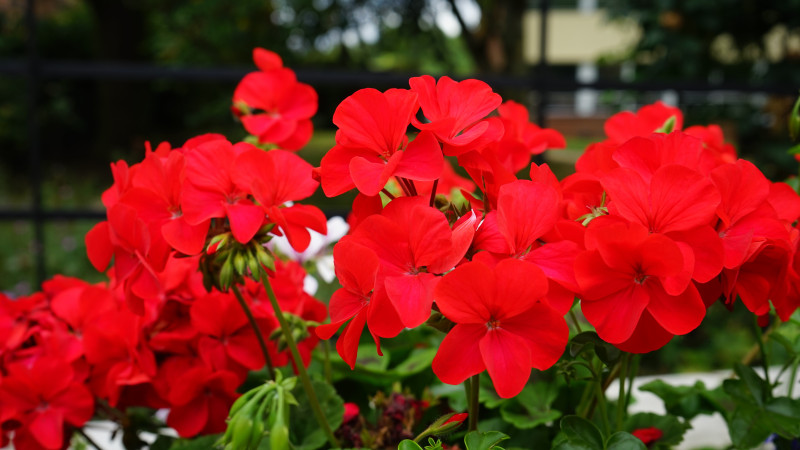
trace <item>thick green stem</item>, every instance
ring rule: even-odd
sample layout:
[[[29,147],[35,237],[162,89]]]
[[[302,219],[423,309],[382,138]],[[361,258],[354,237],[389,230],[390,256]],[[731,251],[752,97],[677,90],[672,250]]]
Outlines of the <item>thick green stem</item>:
[[[469,416],[468,431],[476,431],[477,429],[479,414],[479,410],[480,374],[477,374],[471,377],[469,387]]]
[[[762,356],[762,360],[764,368],[764,374],[765,380],[768,386],[772,389],[772,385],[770,382],[768,370],[768,359],[764,343],[764,335],[758,323],[758,317],[754,315],[754,330],[757,338],[757,342],[760,352]]]
[[[332,448],[339,448],[340,446],[320,406],[318,398],[314,390],[298,350],[289,325],[282,312],[268,278],[266,272],[262,271],[261,278],[276,317],[279,322],[297,372],[307,396],[314,415],[327,438],[327,439]]]
[[[627,408],[625,384],[628,373],[629,366],[629,362],[631,355],[630,353],[624,352],[621,361],[621,367],[619,375],[619,391],[617,404],[616,425],[616,431],[622,431],[623,422]]]
[[[573,310],[574,309],[570,309],[569,314],[575,328],[578,333],[582,333],[582,329],[579,322],[577,317]]]
[[[602,380],[598,379],[595,385],[596,386],[595,395],[596,393],[597,404],[599,407],[599,412],[603,426],[605,435],[609,437],[611,428],[609,422],[607,406],[604,391],[602,387]]]
[[[633,382],[635,377],[638,373],[639,366],[641,358],[641,354],[636,354],[632,356],[632,360],[631,364],[629,368],[628,380],[628,387],[625,399],[624,405],[626,412],[631,399],[633,387]]]
[[[232,284],[232,290],[236,298],[248,319],[249,323],[255,334],[259,343],[260,348],[263,355],[270,379],[275,380],[275,373],[273,364],[266,345],[266,342],[251,310],[244,299],[236,284]]]
[[[324,372],[325,379],[328,384],[332,384],[332,372],[330,358],[330,342],[327,340],[323,340],[323,344],[322,342],[324,360],[323,364]]]
[[[796,379],[798,370],[798,366],[800,363],[800,357],[795,357],[792,366],[790,374],[790,378],[788,386],[787,396],[791,398],[793,394],[794,388],[796,383]]]
[[[95,448],[99,450],[103,450],[103,448],[96,443],[85,431],[83,428],[77,428],[77,431],[88,444]]]

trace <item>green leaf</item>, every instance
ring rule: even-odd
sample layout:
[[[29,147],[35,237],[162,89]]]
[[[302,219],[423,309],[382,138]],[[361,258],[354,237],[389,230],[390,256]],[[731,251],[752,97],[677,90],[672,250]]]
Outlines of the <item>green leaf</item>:
[[[422,450],[422,446],[421,448],[417,443],[412,440],[408,439],[401,441],[399,445],[398,446],[398,450]]]
[[[715,412],[728,413],[721,404],[719,398],[724,395],[721,389],[708,390],[700,380],[692,386],[672,386],[660,380],[654,380],[640,387],[639,390],[651,392],[663,400],[667,413],[676,416],[689,420],[700,414],[711,414]]]
[[[578,334],[571,339],[569,348],[571,356],[575,357],[584,351],[594,348],[596,354],[601,361],[608,366],[611,366],[617,362],[621,355],[621,351],[611,344],[604,341],[593,331],[587,331]]]
[[[422,348],[418,349],[414,349],[409,356],[401,363],[389,371],[395,374],[399,377],[405,377],[419,373],[429,368],[438,350],[437,348]]]
[[[738,448],[751,448],[755,447],[764,441],[772,432],[764,421],[760,417],[756,408],[741,407],[737,407],[728,420],[728,428],[732,443]]]
[[[781,397],[770,400],[765,409],[767,413],[766,418],[772,425],[772,431],[788,438],[794,438],[800,436],[800,399],[793,399],[786,397]]]
[[[746,405],[751,405],[757,407],[763,407],[769,395],[769,389],[765,381],[759,377],[757,373],[751,368],[738,363],[734,370],[739,377],[738,379],[728,379],[723,382],[723,390],[730,395],[737,404]]]
[[[319,448],[326,444],[327,439],[325,434],[317,422],[306,395],[305,390],[298,389],[294,394],[300,406],[291,408],[289,430],[290,428],[290,440],[293,444],[293,449],[300,450],[311,450]],[[344,402],[331,385],[317,380],[311,380],[323,412],[332,430],[336,430],[342,423],[344,411]]]
[[[500,410],[502,418],[516,427],[522,429],[528,429],[557,420],[562,414],[560,411],[552,409],[551,405],[558,395],[558,391],[556,387],[550,383],[544,382],[536,382],[538,383],[528,384],[512,401],[504,403]]]
[[[488,449],[503,450],[497,446],[501,441],[509,439],[509,436],[503,433],[496,431],[481,432],[479,431],[472,431],[465,436],[464,440],[467,450],[490,450]]]
[[[385,351],[383,356],[378,355],[377,350],[377,346],[373,344],[361,344],[358,349],[358,356],[356,362],[356,366],[359,370],[363,370],[371,372],[384,372],[388,367],[390,360],[389,355]]]
[[[734,410],[728,417],[729,434],[734,445],[741,448],[749,448],[757,445],[773,433],[790,438],[800,435],[800,400],[786,397],[772,398],[769,386],[752,368],[739,364],[734,368],[740,379],[734,380],[725,380],[723,384],[724,389],[732,398],[735,404]]]
[[[150,450],[166,450],[170,449],[176,438],[172,436],[163,435],[159,434],[156,439],[149,447]]]
[[[605,448],[608,450],[646,450],[647,448],[641,440],[627,432],[616,432],[608,440]]]
[[[488,408],[493,409],[510,401],[510,399],[500,397],[497,393],[492,382],[490,377],[486,376],[480,377],[479,398],[479,402]]]
[[[564,448],[581,448],[602,449],[604,448],[602,435],[599,429],[590,421],[574,415],[570,415],[563,418],[560,423],[560,427],[567,439],[567,442],[573,446]]]
[[[781,345],[785,350],[789,358],[793,358],[797,355],[797,351],[794,346],[789,339],[778,332],[775,332],[770,335],[769,339],[775,341]]]
[[[663,435],[655,444],[659,447],[670,448],[680,443],[683,439],[684,434],[691,426],[687,423],[672,415],[660,415],[652,413],[639,413],[629,417],[625,423],[625,429],[631,431],[644,428],[655,427],[662,431]]]
[[[203,436],[191,439],[176,439],[170,448],[172,450],[207,450],[217,448],[215,444],[219,439],[221,435],[219,434],[213,435]]]

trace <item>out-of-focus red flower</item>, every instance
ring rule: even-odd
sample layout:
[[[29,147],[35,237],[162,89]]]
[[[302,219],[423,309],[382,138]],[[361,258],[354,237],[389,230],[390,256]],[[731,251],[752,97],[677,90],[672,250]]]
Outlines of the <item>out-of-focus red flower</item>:
[[[485,118],[500,105],[503,100],[483,81],[472,79],[457,82],[448,77],[444,76],[437,81],[429,75],[409,79],[410,89],[418,95],[419,103],[427,122],[423,122],[414,118],[411,124],[423,131],[432,131],[444,146],[444,155],[455,156],[471,150],[482,148],[487,144],[500,139],[503,133],[503,125],[499,118]]]
[[[67,424],[80,427],[91,418],[94,412],[94,397],[84,383],[84,379],[67,363],[54,354],[43,354],[30,364],[13,363],[5,366],[7,373],[0,385],[0,402],[3,406],[0,412],[14,411],[9,417],[4,417],[0,414],[0,420],[13,418],[21,424],[14,442],[17,449],[34,448],[58,449],[64,446],[65,438],[64,429]]]
[[[649,445],[655,442],[663,437],[663,431],[655,427],[648,427],[634,430],[630,433],[640,439],[645,445]]]
[[[254,60],[261,71],[247,74],[240,82],[234,91],[232,111],[239,117],[248,132],[258,137],[260,143],[273,144],[280,148],[288,150],[298,150],[309,141],[314,129],[310,119],[317,112],[318,100],[316,91],[309,85],[298,82],[295,73],[290,69],[282,67],[282,62],[279,56],[265,49],[255,49]]]
[[[339,128],[336,135],[336,146],[326,153],[321,162],[322,187],[327,196],[338,195],[355,187],[363,194],[373,196],[383,189],[389,179],[394,176],[423,181],[433,181],[440,177],[443,169],[443,158],[440,146],[433,134],[424,132],[419,134],[410,142],[405,132],[419,107],[417,101],[417,94],[408,90],[391,89],[383,93],[374,89],[362,89],[348,97],[338,106],[334,114],[333,121]]]

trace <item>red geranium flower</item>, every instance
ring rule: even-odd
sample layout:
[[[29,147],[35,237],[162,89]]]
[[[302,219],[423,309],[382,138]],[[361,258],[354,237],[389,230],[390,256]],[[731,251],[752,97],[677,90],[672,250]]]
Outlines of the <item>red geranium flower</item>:
[[[690,282],[688,265],[692,262],[687,261],[679,245],[662,234],[650,234],[644,226],[638,224],[596,219],[588,226],[586,237],[587,251],[578,255],[575,266],[575,276],[582,290],[582,311],[602,339],[618,346],[624,350],[639,353],[649,352],[667,344],[662,340],[632,339],[635,330],[642,326],[645,316],[649,314],[655,321],[648,321],[648,328],[659,327],[672,335],[681,335],[693,330],[700,324],[705,315],[706,308],[694,284]]]
[[[488,370],[498,394],[504,398],[514,397],[522,390],[530,375],[531,367],[543,370],[552,366],[560,357],[567,343],[569,331],[563,317],[541,301],[547,290],[547,278],[535,265],[514,259],[499,261],[494,270],[481,262],[468,262],[458,267],[444,277],[435,290],[436,303],[443,314],[457,324],[445,337],[432,363],[433,372],[446,384],[458,384],[472,376]]]

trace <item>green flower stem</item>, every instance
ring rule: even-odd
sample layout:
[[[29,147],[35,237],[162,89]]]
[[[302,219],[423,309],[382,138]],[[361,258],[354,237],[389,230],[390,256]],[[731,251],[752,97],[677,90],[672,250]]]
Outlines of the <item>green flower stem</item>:
[[[323,362],[323,367],[325,379],[327,384],[332,384],[332,373],[330,357],[330,340],[323,340],[322,344],[323,350],[324,361]]]
[[[634,379],[638,373],[639,366],[641,358],[641,354],[632,355],[631,365],[628,370],[629,370],[628,377],[628,389],[625,398],[624,406],[627,412],[627,408],[630,403],[633,389],[633,383]]]
[[[77,428],[77,431],[86,442],[91,446],[99,450],[103,450],[85,431],[83,428]]]
[[[248,319],[250,326],[254,331],[258,341],[262,353],[264,357],[266,366],[269,374],[270,379],[275,380],[275,372],[273,364],[267,348],[265,340],[251,310],[244,299],[236,284],[232,284],[232,290],[240,305]]]
[[[758,324],[758,317],[754,315],[753,320],[754,331],[756,335],[757,339],[757,343],[761,354],[764,368],[764,374],[765,380],[768,386],[772,389],[772,385],[770,382],[768,370],[768,359],[764,343],[764,335],[762,332],[761,328]]]
[[[334,435],[332,430],[320,406],[318,398],[314,390],[309,377],[299,353],[289,325],[282,312],[268,278],[266,271],[262,271],[261,278],[276,317],[278,320],[288,347],[290,350],[294,364],[307,396],[314,415],[327,438],[328,441],[332,448],[339,448],[340,444]]]
[[[595,380],[598,376],[595,371],[593,366],[589,363],[585,363],[577,360],[576,363],[587,368],[591,374],[591,378],[584,388],[581,398],[575,410],[576,415],[582,418],[588,418],[589,413],[595,402],[595,398],[592,396]]]
[[[579,322],[577,317],[573,309],[569,309],[569,315],[577,332],[577,333],[581,333],[582,329]]]
[[[625,389],[626,385],[626,379],[628,375],[629,365],[631,354],[627,352],[623,352],[621,359],[621,366],[619,376],[619,391],[617,404],[616,425],[616,431],[622,431],[623,422],[627,407],[626,400],[626,393]]]
[[[469,402],[469,414],[468,431],[477,431],[479,409],[480,375],[479,373],[471,377],[469,387],[469,394],[468,398]]]
[[[798,366],[800,363],[800,357],[796,356],[793,362],[790,374],[790,378],[788,386],[787,397],[792,398],[798,370]]]
[[[602,386],[603,384],[601,375],[597,380],[595,384],[595,393],[600,415],[606,437],[611,434],[611,429],[609,421],[606,401],[605,394]]]

